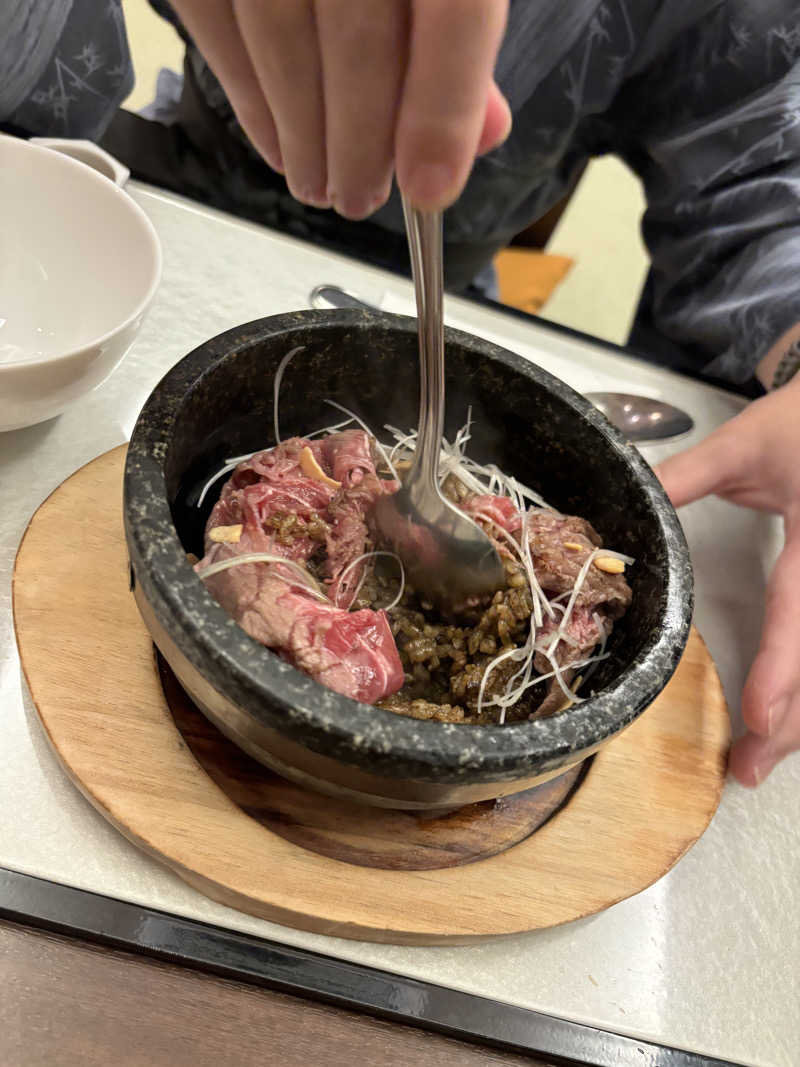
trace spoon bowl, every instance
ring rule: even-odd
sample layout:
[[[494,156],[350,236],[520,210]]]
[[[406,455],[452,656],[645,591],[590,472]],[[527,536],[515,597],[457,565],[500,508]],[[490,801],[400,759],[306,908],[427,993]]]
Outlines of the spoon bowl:
[[[689,415],[665,401],[638,395],[609,392],[587,393],[587,397],[631,442],[654,442],[684,435],[693,429],[694,423]]]

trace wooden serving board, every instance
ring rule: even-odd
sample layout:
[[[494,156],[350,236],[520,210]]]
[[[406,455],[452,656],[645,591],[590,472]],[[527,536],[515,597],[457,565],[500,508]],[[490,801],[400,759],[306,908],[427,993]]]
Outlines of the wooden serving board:
[[[139,847],[161,860],[199,891],[224,904],[285,925],[343,937],[403,944],[462,943],[552,926],[592,914],[646,888],[667,872],[707,828],[722,793],[730,735],[724,696],[713,662],[695,630],[674,679],[652,707],[630,728],[598,753],[567,803],[535,833],[501,854],[462,865],[432,870],[401,870],[359,865],[317,853],[277,833],[230,798],[242,794],[211,779],[178,730],[154,665],[153,647],[130,594],[121,517],[121,481],[124,447],[99,457],[68,479],[37,511],[20,546],[14,574],[14,614],[23,668],[43,726],[68,774],[98,810]]]
[[[475,803],[445,812],[406,811],[371,807],[345,798],[324,796],[285,779],[257,762],[225,737],[196,707],[159,653],[156,661],[168,706],[178,730],[200,766],[239,808],[277,835],[317,853],[352,864],[395,870],[432,870],[474,862],[499,853],[527,838],[567,803],[585,775],[586,766],[579,764],[538,786],[499,800]]]

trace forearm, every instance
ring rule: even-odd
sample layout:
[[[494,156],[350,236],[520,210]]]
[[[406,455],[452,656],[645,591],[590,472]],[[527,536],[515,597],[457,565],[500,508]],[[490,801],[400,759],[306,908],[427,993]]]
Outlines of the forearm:
[[[776,371],[786,355],[795,343],[800,341],[800,321],[786,332],[785,332],[758,364],[756,374],[763,386],[768,390],[772,387]]]

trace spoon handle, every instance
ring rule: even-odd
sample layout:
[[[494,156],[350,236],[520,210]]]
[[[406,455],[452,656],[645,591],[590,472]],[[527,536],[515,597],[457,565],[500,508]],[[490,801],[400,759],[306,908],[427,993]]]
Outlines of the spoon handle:
[[[403,204],[417,303],[420,358],[420,402],[418,436],[413,473],[428,486],[438,485],[437,479],[442,436],[444,427],[444,387],[443,284],[442,220],[440,212],[422,212],[413,208],[403,196]]]

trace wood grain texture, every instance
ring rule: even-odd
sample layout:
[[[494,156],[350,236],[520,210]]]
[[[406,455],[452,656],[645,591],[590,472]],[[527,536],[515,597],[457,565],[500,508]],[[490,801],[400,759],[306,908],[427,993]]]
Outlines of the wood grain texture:
[[[545,1062],[467,1043],[401,1024],[383,1021],[350,1011],[110,950],[0,922],[0,1063],[5,1067],[203,1067],[305,1067],[309,1064],[348,1065],[356,1063],[394,1067],[423,1064],[427,1067],[522,1067]]]
[[[675,678],[651,708],[626,731],[600,751],[572,801],[533,836],[498,856],[465,866],[433,871],[393,871],[347,865],[300,848],[265,829],[235,805],[199,766],[174,725],[154,668],[152,645],[129,592],[120,500],[124,448],[100,457],[68,479],[36,512],[16,560],[14,585],[15,622],[23,667],[42,723],[65,768],[92,803],[132,841],[167,864],[187,882],[217,901],[275,922],[336,936],[405,944],[463,943],[556,925],[592,914],[646,888],[670,869],[705,830],[718,804],[725,773],[730,727],[720,680],[703,642],[694,631]]]
[[[581,764],[571,767],[562,775],[533,788],[502,799],[471,804],[445,814],[371,808],[351,800],[320,795],[274,773],[241,750],[206,719],[180,685],[162,655],[156,654],[157,666],[166,701],[179,732],[201,767],[239,808],[271,832],[313,852],[348,863],[391,870],[429,870],[457,866],[493,856],[521,842],[542,825],[567,802],[585,770]]]

